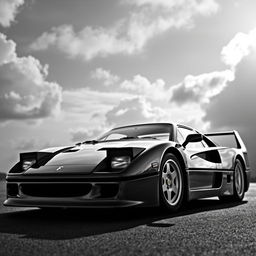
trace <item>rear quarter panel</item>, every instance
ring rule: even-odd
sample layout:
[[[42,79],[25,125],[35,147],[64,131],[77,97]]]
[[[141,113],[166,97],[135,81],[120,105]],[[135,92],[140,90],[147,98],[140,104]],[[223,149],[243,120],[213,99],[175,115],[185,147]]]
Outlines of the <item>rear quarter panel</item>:
[[[239,153],[238,150],[231,148],[223,148],[219,150],[220,155],[221,159],[221,164],[218,164],[218,169],[234,169],[234,165],[236,157]]]

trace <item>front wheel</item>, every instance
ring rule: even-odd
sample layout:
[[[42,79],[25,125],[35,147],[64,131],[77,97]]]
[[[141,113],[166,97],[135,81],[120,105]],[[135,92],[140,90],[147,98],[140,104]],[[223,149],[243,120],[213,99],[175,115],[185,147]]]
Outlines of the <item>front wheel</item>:
[[[174,154],[168,153],[163,158],[161,165],[159,184],[160,194],[160,202],[162,206],[170,211],[176,211],[180,209],[183,204],[185,200],[185,193],[186,189],[185,176],[183,170],[182,170],[178,160]]]

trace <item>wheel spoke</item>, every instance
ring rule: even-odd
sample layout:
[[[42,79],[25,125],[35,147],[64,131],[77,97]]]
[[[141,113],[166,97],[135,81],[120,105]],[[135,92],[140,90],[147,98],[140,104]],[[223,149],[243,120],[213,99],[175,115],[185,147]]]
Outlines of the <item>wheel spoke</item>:
[[[163,192],[167,191],[168,189],[165,181],[164,179],[164,183],[162,185]]]
[[[170,173],[170,164],[168,162],[166,165],[166,169],[167,173]]]
[[[168,190],[167,191],[167,197],[168,201],[170,201],[171,203],[172,199],[172,190],[170,189]]]
[[[177,177],[177,173],[178,172],[174,171],[172,172],[171,173],[172,181],[174,181]]]
[[[178,190],[177,184],[176,186],[173,182],[172,191],[176,194],[177,194]]]

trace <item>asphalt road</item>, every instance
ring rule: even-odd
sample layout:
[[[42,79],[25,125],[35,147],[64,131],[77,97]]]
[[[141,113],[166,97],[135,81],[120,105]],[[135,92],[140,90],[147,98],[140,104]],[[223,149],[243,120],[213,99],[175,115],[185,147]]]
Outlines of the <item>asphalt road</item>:
[[[190,202],[186,209],[177,214],[166,214],[157,209],[109,210],[67,210],[47,212],[34,208],[17,208],[0,206],[0,256],[17,255],[101,255],[256,255],[256,184],[251,184],[250,189],[242,203],[220,203],[217,198]],[[2,203],[5,197],[5,185],[0,181],[0,202]]]

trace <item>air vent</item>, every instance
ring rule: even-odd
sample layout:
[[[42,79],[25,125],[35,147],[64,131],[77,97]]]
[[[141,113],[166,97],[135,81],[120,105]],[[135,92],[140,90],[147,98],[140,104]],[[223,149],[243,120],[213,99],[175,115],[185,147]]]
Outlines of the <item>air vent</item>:
[[[89,184],[76,184],[72,183],[64,184],[52,183],[54,184],[21,184],[21,189],[22,193],[29,196],[40,197],[76,197],[83,196],[89,193],[91,189],[92,185],[88,183]]]

